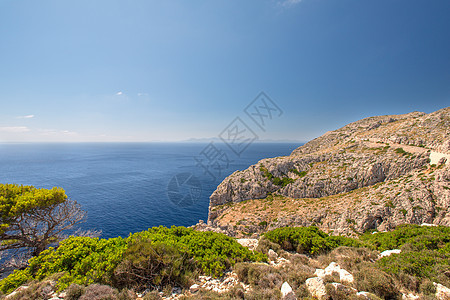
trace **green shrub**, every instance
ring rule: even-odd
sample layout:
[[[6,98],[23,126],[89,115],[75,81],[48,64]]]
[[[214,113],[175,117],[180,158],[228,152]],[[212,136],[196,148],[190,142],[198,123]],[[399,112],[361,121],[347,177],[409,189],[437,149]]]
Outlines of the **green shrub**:
[[[0,289],[3,293],[7,294],[11,292],[18,287],[32,280],[31,273],[30,275],[29,269],[24,269],[26,270],[16,270],[11,274],[7,277],[0,281]]]
[[[66,297],[63,299],[68,300],[78,300],[85,292],[85,287],[81,286],[77,284],[71,284],[66,290]]]
[[[418,250],[427,249],[433,250],[443,247],[450,242],[450,227],[440,226],[422,226],[409,224],[399,226],[393,231],[374,234],[367,233],[361,236],[359,239],[374,246],[377,250],[381,251],[400,248],[402,246],[408,243],[410,244]]]
[[[121,285],[131,286],[122,282],[118,283],[114,272],[119,264],[123,263],[125,252],[129,268],[139,266],[136,260],[143,259],[135,252],[133,257],[133,249],[147,249],[150,245],[158,250],[160,257],[152,257],[150,262],[159,263],[164,259],[166,265],[158,269],[161,273],[156,275],[152,280],[157,281],[169,278],[177,282],[184,282],[184,276],[190,272],[193,264],[200,273],[218,276],[237,262],[248,261],[267,261],[267,257],[260,253],[254,253],[237,243],[234,239],[223,234],[211,232],[199,232],[189,228],[181,227],[158,227],[131,235],[125,239],[121,238],[103,239],[84,237],[71,237],[63,241],[57,249],[51,248],[44,251],[38,256],[31,259],[27,269],[15,272],[0,282],[0,290],[5,293],[9,293],[20,285],[33,280],[42,280],[56,273],[64,273],[58,281],[59,290],[65,289],[71,284],[89,285],[94,283],[114,286]],[[176,272],[169,275],[166,274],[172,265],[174,271],[182,269],[181,273]]]
[[[274,177],[273,182],[273,184],[278,185],[284,187],[289,184],[294,182],[294,179],[287,177],[279,178],[281,177]]]
[[[290,169],[290,173],[291,172],[299,176],[299,177],[303,177],[307,175],[307,172],[305,171],[297,171],[299,170],[292,168],[294,169]]]
[[[327,252],[339,246],[361,246],[361,243],[354,239],[338,236],[330,236],[313,225],[309,227],[287,227],[275,229],[264,234],[264,237],[271,241],[280,245],[282,249],[289,251],[297,251],[298,253],[313,254],[317,254]]]
[[[160,242],[137,241],[124,252],[123,259],[114,271],[115,275],[116,284],[122,287],[133,288],[140,290],[144,290],[149,287],[153,287],[155,290],[158,286],[177,285],[187,287],[192,283],[190,278],[196,278],[193,274],[196,269],[195,263],[190,257],[185,247],[177,247]]]
[[[360,270],[354,274],[356,282],[356,286],[358,290],[363,291],[371,292],[384,299],[397,299],[400,295],[400,293],[395,285],[392,277],[383,271],[376,268],[371,264],[367,263],[362,263]]]
[[[267,257],[260,253],[253,253],[247,248],[242,246],[234,239],[223,234],[212,232],[202,232],[196,231],[190,228],[180,227],[174,227],[168,228],[160,226],[151,228],[147,231],[140,232],[132,235],[127,239],[128,243],[136,239],[150,239],[148,240],[163,242],[176,247],[183,247],[196,262],[202,273],[217,276],[221,276],[225,270],[233,266],[236,262],[249,261],[267,261]]]

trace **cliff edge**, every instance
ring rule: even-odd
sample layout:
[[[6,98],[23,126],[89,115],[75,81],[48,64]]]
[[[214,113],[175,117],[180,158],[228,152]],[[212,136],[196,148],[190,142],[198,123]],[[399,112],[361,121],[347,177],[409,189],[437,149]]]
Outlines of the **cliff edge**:
[[[208,224],[236,237],[255,236],[262,232],[284,226],[304,226],[315,225],[323,230],[337,234],[351,235],[369,230],[388,230],[402,223],[450,225],[450,171],[450,107],[429,114],[414,112],[406,114],[371,117],[357,121],[323,135],[294,150],[289,156],[264,159],[244,170],[234,172],[220,184],[210,197]]]

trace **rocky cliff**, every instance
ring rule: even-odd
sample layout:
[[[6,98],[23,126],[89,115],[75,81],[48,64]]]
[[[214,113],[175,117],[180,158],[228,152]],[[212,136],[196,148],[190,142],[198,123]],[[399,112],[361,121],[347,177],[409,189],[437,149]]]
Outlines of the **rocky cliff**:
[[[430,223],[450,226],[450,186],[450,107],[428,114],[416,112],[406,114],[372,117],[357,121],[323,135],[294,150],[290,156],[264,159],[242,171],[236,171],[225,179],[211,196],[210,201],[208,224],[221,229],[234,236],[248,236],[282,226],[301,226],[316,225],[324,230],[349,235],[371,229],[387,230],[403,223]]]

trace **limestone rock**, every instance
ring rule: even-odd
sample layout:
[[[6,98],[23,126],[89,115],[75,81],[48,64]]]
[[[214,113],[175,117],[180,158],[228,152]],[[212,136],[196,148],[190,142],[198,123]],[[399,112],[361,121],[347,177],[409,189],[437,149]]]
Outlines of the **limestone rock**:
[[[281,290],[281,299],[284,300],[295,300],[297,299],[294,292],[293,291],[290,285],[286,282],[285,281],[282,285]]]
[[[421,298],[417,295],[411,294],[413,293],[409,293],[407,294],[402,294],[402,300],[417,300]]]
[[[450,288],[447,287],[441,284],[433,282],[434,285],[436,289],[436,298],[440,300],[450,300]]]
[[[11,293],[6,296],[5,299],[8,299],[12,297],[21,291],[25,290],[29,288],[29,286],[21,286],[19,287]]]
[[[354,278],[353,275],[344,269],[340,268],[340,267],[336,262],[332,262],[324,269],[316,269],[315,273],[313,274],[322,279],[326,276],[329,275],[331,276],[334,272],[335,273],[339,274],[340,280],[341,282],[352,283],[354,282]]]
[[[363,291],[359,291],[361,292],[356,293],[356,295],[363,298],[363,299],[372,300],[382,300],[382,299],[375,295],[371,293]]]
[[[378,257],[380,260],[380,258],[389,256],[393,254],[397,254],[401,253],[401,250],[399,249],[395,249],[391,250],[386,250],[380,253]]]
[[[240,238],[242,239],[237,239],[237,242],[243,246],[248,248],[253,251],[254,250],[258,247],[258,239]]]
[[[423,223],[450,226],[450,213],[447,209],[450,205],[450,190],[446,188],[450,183],[450,107],[428,114],[417,112],[400,115],[372,117],[357,121],[323,135],[294,150],[289,156],[264,159],[242,171],[236,171],[225,179],[210,196],[208,226],[199,223],[195,227],[200,230],[217,230],[236,237],[257,237],[261,232],[285,226],[308,226],[313,225],[337,235],[352,235],[370,230],[384,231],[406,223],[419,224]],[[260,200],[273,201],[275,205],[265,206]],[[244,200],[248,213],[239,205]]]
[[[273,260],[271,261],[276,261],[276,260],[278,257],[278,255],[274,250],[270,249],[268,251],[268,255],[269,259]]]
[[[191,293],[192,292],[194,293],[196,292],[200,289],[200,285],[196,284],[192,284],[194,285],[191,285],[189,289]]]
[[[310,278],[306,280],[306,286],[309,292],[312,296],[317,298],[320,299],[326,299],[327,294],[325,284],[322,278],[318,277],[313,277],[315,278]]]

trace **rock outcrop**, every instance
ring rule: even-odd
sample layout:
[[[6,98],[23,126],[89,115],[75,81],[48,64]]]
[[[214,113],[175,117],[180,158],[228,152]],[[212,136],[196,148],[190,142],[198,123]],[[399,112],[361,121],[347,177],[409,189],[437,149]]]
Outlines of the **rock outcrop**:
[[[210,198],[208,225],[234,236],[256,236],[261,232],[283,226],[303,226],[316,225],[324,230],[349,235],[371,229],[388,230],[402,223],[450,225],[449,207],[450,203],[450,107],[428,114],[416,112],[407,114],[366,118],[325,134],[294,150],[290,156],[264,159],[244,170],[234,172],[220,184]]]

